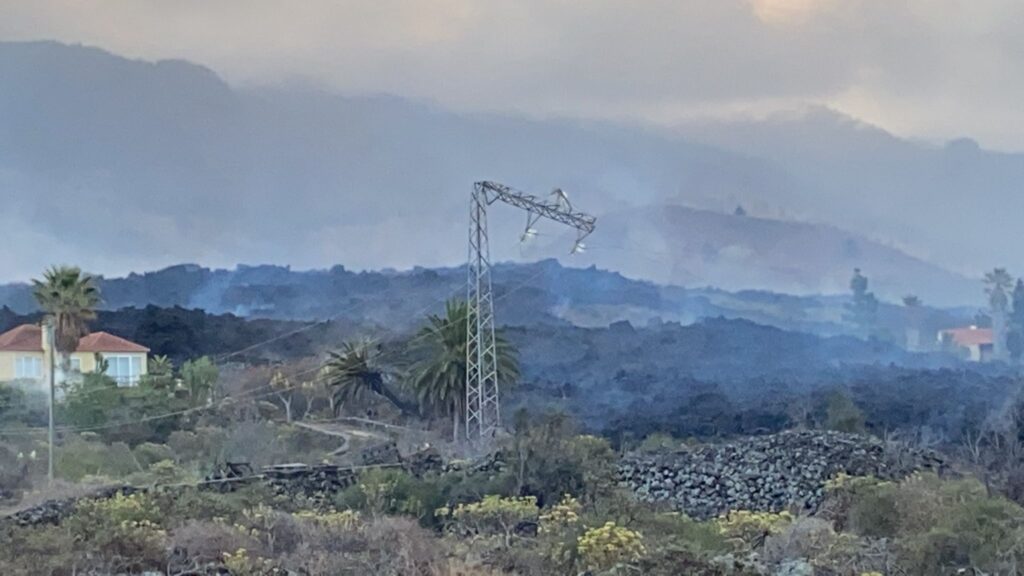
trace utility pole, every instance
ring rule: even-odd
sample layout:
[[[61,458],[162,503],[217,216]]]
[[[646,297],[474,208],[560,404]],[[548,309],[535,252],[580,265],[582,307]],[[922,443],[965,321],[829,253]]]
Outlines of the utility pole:
[[[46,343],[48,348],[48,352],[49,405],[48,440],[48,483],[52,486],[54,479],[54,459],[55,425],[54,415],[55,403],[55,328],[53,318],[48,318],[45,322]]]
[[[467,295],[468,314],[467,319],[466,396],[465,419],[466,437],[471,440],[492,437],[500,425],[500,409],[493,293],[487,223],[487,207],[497,201],[519,208],[527,212],[527,223],[523,239],[536,234],[532,227],[542,216],[577,229],[577,237],[571,253],[583,252],[584,246],[582,240],[594,231],[596,221],[594,217],[574,210],[565,193],[557,188],[552,194],[553,200],[547,201],[495,182],[483,181],[475,184],[471,197],[470,214]]]

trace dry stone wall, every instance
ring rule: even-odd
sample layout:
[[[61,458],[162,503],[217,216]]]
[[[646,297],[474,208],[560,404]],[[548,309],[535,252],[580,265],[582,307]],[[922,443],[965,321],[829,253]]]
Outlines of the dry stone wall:
[[[888,445],[875,438],[859,435],[813,431],[795,431],[705,446],[658,456],[641,455],[624,458],[619,467],[620,479],[644,501],[665,502],[695,518],[708,518],[733,510],[778,511],[793,507],[814,511],[823,499],[825,482],[841,472],[851,475],[870,475],[885,479],[901,478],[917,470],[945,471],[945,463],[936,453]]]

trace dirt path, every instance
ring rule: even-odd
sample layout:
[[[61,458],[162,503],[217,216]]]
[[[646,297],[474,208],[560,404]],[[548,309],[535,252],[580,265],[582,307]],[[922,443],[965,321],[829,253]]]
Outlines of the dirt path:
[[[321,422],[317,423],[303,422],[295,422],[293,425],[312,431],[341,439],[343,444],[331,453],[332,456],[337,456],[348,452],[354,440],[366,442],[384,442],[392,440],[389,436],[385,434],[366,430],[361,428],[336,422]]]

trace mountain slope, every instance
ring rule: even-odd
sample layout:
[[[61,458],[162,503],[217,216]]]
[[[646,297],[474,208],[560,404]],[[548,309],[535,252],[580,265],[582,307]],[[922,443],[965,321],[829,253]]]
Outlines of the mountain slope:
[[[96,49],[42,42],[0,44],[0,190],[6,205],[0,223],[20,248],[0,254],[1,279],[27,279],[51,261],[73,262],[95,271],[116,275],[188,261],[226,267],[240,261],[282,262],[308,269],[343,262],[355,268],[446,266],[465,260],[465,204],[472,180],[488,177],[541,193],[556,184],[570,190],[579,206],[602,217],[592,245],[614,245],[616,238],[601,238],[616,215],[673,202],[728,210],[741,201],[758,214],[804,214],[879,238],[890,238],[974,272],[996,264],[1024,267],[1012,246],[1013,185],[1024,157],[917,145],[850,123],[835,122],[819,129],[816,118],[798,118],[787,123],[719,124],[670,132],[615,125],[486,115],[462,115],[390,97],[345,97],[294,87],[237,89],[224,84],[212,71],[186,62],[133,62]],[[518,258],[521,214],[494,210],[491,225],[495,260]],[[908,268],[892,284],[932,301],[965,303],[963,292]],[[740,286],[733,271],[703,266],[689,280],[699,284]],[[741,285],[776,290],[815,285],[795,260],[793,276],[777,283]],[[673,246],[672,226],[652,226],[642,249],[651,251]],[[663,264],[631,262],[638,277],[661,278]],[[529,255],[533,258],[565,255],[564,245]],[[771,282],[778,270],[753,271],[756,282]],[[894,268],[864,259],[856,264],[868,271]],[[831,275],[817,284],[826,288],[836,285]]]
[[[630,276],[647,276],[663,284],[694,285],[713,277],[717,286],[729,290],[741,290],[759,286],[769,286],[789,294],[846,293],[853,268],[862,268],[870,278],[872,290],[881,298],[897,303],[906,294],[917,294],[936,304],[949,305],[978,299],[982,289],[978,282],[912,257],[897,249],[831,226],[720,213],[672,205],[665,205],[612,212],[601,219],[601,237],[594,240],[589,253],[581,259],[583,263],[600,263]]]

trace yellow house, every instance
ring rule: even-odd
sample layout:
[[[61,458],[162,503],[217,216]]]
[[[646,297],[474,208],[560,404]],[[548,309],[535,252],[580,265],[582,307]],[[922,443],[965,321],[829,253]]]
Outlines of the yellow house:
[[[94,332],[82,338],[76,350],[70,357],[72,373],[96,372],[98,356],[107,363],[106,374],[123,386],[135,386],[147,372],[148,348],[105,332]],[[48,366],[50,345],[41,326],[26,324],[14,328],[0,335],[0,382],[21,382],[45,386],[49,378]],[[57,381],[63,380],[58,371]]]

